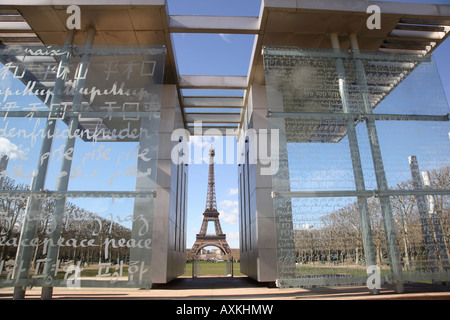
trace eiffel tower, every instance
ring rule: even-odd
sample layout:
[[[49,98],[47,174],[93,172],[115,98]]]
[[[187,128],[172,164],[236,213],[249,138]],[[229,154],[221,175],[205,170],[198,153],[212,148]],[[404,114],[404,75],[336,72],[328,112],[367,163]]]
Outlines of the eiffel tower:
[[[203,221],[201,226],[200,233],[196,235],[196,240],[190,252],[196,256],[201,249],[207,246],[215,246],[221,249],[224,254],[231,255],[231,249],[226,240],[226,235],[222,231],[219,219],[219,213],[217,210],[215,188],[214,165],[214,159],[215,153],[212,144],[209,153],[210,158],[209,163],[209,167],[208,184],[206,204],[205,210],[203,214]],[[209,221],[213,221],[215,228],[215,234],[206,234]]]

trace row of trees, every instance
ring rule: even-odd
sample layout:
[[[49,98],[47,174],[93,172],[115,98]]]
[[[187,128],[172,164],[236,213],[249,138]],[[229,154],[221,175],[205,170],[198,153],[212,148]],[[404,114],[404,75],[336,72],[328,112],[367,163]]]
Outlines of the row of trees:
[[[297,261],[305,263],[324,262],[331,264],[364,264],[364,253],[358,204],[355,202],[322,216],[318,226],[295,230],[295,242]],[[99,246],[61,246],[58,256],[63,260],[83,261],[87,263],[104,262],[129,261],[129,250],[126,246],[108,247],[108,256],[105,256],[105,239],[113,239],[117,242],[131,239],[131,230],[122,225],[99,216],[93,212],[79,207],[67,201],[65,211],[61,238],[70,239],[77,243],[84,239],[89,239]],[[417,200],[415,196],[391,196],[391,201],[398,243],[404,268],[416,267],[415,262],[425,262],[426,258],[421,222],[417,208]],[[2,261],[15,258],[27,202],[27,197],[0,197],[0,256]],[[387,250],[383,219],[378,198],[368,198],[368,202],[372,231],[373,243],[376,250],[378,265],[387,262]],[[42,201],[38,229],[36,237],[41,245],[52,230],[54,226],[53,215],[56,200],[49,198]],[[447,251],[450,247],[450,196],[440,195],[434,197]],[[431,188],[436,189],[450,189],[450,166],[431,171]],[[12,178],[4,177],[2,190],[20,191],[29,190],[27,185],[16,183]],[[42,245],[35,248],[33,263],[45,257]],[[413,189],[411,180],[396,185],[397,190],[408,190]]]
[[[125,246],[114,247],[110,245],[107,251],[109,256],[105,256],[105,249],[104,244],[106,239],[114,239],[116,244],[121,239],[130,240],[132,230],[122,225],[99,216],[95,213],[80,207],[70,202],[66,202],[61,237],[69,241],[69,245],[60,246],[58,254],[59,259],[65,261],[69,260],[80,261],[87,263],[98,262],[115,262],[120,260],[127,261],[129,257],[129,249]],[[1,243],[0,250],[1,262],[15,258],[19,241],[21,228],[24,218],[27,202],[27,197],[0,197],[0,237]],[[55,199],[47,198],[42,201],[36,237],[40,240],[35,248],[33,260],[33,266],[37,260],[45,258],[44,245],[44,240],[49,238],[49,234],[53,231],[55,227],[53,215],[55,207]],[[2,186],[3,191],[21,191],[30,190],[26,184],[19,184],[9,177],[5,177]],[[98,246],[84,246],[70,245],[74,243],[78,244],[85,239],[90,240]]]
[[[359,209],[356,201],[321,217],[319,225],[295,231],[295,237],[297,261],[307,263],[324,262],[330,264],[364,264],[364,254]],[[407,195],[405,196],[391,196],[391,203],[400,253],[404,268],[416,267],[420,264],[425,263],[427,259],[422,231],[422,226],[417,206],[417,196]],[[373,242],[376,252],[377,264],[386,263],[388,258],[386,240],[382,213],[380,207],[379,198],[368,198],[368,204],[371,223]],[[442,236],[448,253],[450,246],[450,197],[443,195],[434,196],[438,215],[442,229]],[[450,189],[450,166],[430,171],[432,189]],[[395,189],[400,190],[413,190],[412,181],[407,181],[397,185]],[[434,242],[440,241],[435,236]]]

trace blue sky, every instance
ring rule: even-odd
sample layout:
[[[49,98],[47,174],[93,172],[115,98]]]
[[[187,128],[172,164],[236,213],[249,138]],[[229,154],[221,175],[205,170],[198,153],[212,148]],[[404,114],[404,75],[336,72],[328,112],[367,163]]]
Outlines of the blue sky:
[[[207,35],[175,34],[174,38],[177,55],[184,58],[179,62],[180,74],[195,75],[219,74],[224,75],[247,75],[253,43],[253,36],[245,35]],[[108,144],[99,144],[85,149],[79,148],[73,166],[75,170],[81,169],[83,175],[94,175],[104,179],[97,179],[95,187],[99,190],[134,190],[134,177],[123,174],[112,176],[116,169],[103,164],[120,161],[120,168],[124,174],[127,167],[131,168],[136,163],[132,157],[127,161],[120,154],[134,151],[137,143],[121,144],[120,149],[112,148],[108,155],[109,159],[97,160],[96,155],[90,158],[92,150],[103,151],[109,148]],[[238,221],[237,168],[236,164],[215,164],[216,180],[216,196],[222,227],[232,248],[238,248],[238,236],[239,228]],[[169,13],[173,15],[226,15],[259,16],[261,0],[168,0]],[[208,174],[208,166],[206,162],[200,165],[190,164],[189,171],[187,237],[187,247],[190,248],[195,240],[195,235],[199,230],[205,205]],[[97,199],[89,202],[87,209],[106,215],[110,212],[132,214],[133,202],[125,199],[117,200],[113,203],[107,199]],[[450,40],[446,40],[434,53],[446,95],[450,98]],[[30,146],[30,141],[20,141],[16,139],[9,139],[18,145],[23,144],[23,149],[30,147],[29,160],[13,162],[8,169],[22,165],[26,175],[36,168],[35,160],[39,152],[39,147]],[[55,154],[47,181],[47,187],[52,190],[59,170],[58,153]],[[71,178],[70,189],[75,190],[93,189],[89,184],[92,178]],[[29,119],[11,120],[8,128],[14,127],[19,128],[28,126],[32,123]],[[194,142],[209,149],[211,137],[201,141],[196,138]],[[432,1],[411,1],[397,1],[400,2],[412,2],[449,4],[450,0]],[[53,147],[54,152],[64,143],[64,139],[57,139]],[[30,183],[30,178],[22,178],[21,182]],[[83,166],[83,159],[86,164],[95,164],[95,173],[94,166]],[[66,125],[60,124],[59,129],[64,129]],[[77,141],[77,148],[81,146],[81,142]],[[220,140],[215,139],[215,145]]]

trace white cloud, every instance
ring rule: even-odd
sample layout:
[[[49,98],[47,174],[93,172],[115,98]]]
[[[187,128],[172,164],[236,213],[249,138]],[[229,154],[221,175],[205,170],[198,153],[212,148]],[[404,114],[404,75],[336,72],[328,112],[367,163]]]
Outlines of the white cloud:
[[[191,136],[190,139],[189,143],[193,143],[193,144],[202,148],[206,147],[206,146],[210,145],[210,142],[206,141],[204,141],[202,136]]]
[[[23,152],[14,144],[7,139],[2,137],[0,137],[0,156],[6,155],[11,159],[19,158],[23,158]]]
[[[230,43],[231,43],[231,40],[229,39],[229,35],[223,34],[219,34],[219,35],[225,42]]]
[[[231,241],[229,242],[239,240],[239,232],[231,232],[227,233],[227,240]]]
[[[224,211],[220,211],[220,216],[221,220],[222,220],[230,224],[235,225],[238,223],[238,214],[233,212],[228,213]]]
[[[238,217],[239,213],[238,206],[238,201],[224,200],[220,202],[219,201],[219,205],[220,219],[230,224],[237,224],[238,222]]]
[[[229,188],[228,195],[230,196],[238,194],[238,188]]]
[[[189,148],[191,155],[191,161],[194,163],[199,163],[197,164],[205,163],[209,163],[209,146],[211,145],[211,141],[205,140],[203,136],[191,136],[189,143]]]
[[[231,209],[236,208],[237,210],[238,205],[238,201],[226,200],[224,200],[219,202],[219,206],[225,209]]]

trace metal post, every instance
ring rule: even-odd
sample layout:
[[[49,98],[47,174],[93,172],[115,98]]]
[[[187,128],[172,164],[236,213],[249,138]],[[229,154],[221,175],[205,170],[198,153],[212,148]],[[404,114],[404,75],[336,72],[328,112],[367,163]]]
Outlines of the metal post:
[[[232,256],[231,258],[231,269],[232,273],[231,271],[232,279],[234,276],[234,260]]]
[[[51,234],[48,249],[47,257],[44,269],[44,282],[41,293],[41,300],[52,299],[53,288],[51,285],[57,270],[53,270],[57,264],[58,247],[57,243],[61,235],[61,231],[66,201],[66,197],[61,197],[56,200],[53,215],[54,223],[56,227]],[[90,58],[90,54],[84,54],[79,69],[79,74],[82,75],[80,79],[77,79],[75,93],[73,101],[73,111],[81,111],[81,107],[83,95],[80,93],[84,86]],[[57,183],[56,191],[67,191],[69,182],[70,173],[72,162],[72,157],[63,157],[61,165],[60,174]],[[69,123],[69,127],[70,133],[66,139],[66,143],[64,149],[64,154],[73,155],[76,140],[75,131],[78,127],[79,122],[77,116],[71,116]],[[87,33],[85,44],[86,48],[91,48],[96,32],[94,29],[89,29]]]
[[[29,243],[31,239],[35,238],[37,232],[37,228],[41,203],[41,199],[31,196],[28,199],[24,220],[22,226],[18,249],[16,255],[14,273],[15,286],[13,299],[24,299],[26,291],[27,282],[34,250],[34,246],[24,246],[23,243]],[[49,159],[48,155],[50,152],[53,140],[53,137],[56,126],[56,120],[47,119],[45,131],[45,136],[41,145],[40,155],[38,161],[37,174],[33,179],[31,185],[31,191],[42,191],[45,186],[45,182]],[[61,98],[65,83],[65,77],[57,77],[54,88],[54,94],[51,101],[51,107],[61,104]],[[74,36],[74,30],[67,31],[64,48],[68,53],[73,42]],[[64,68],[68,66],[70,58],[70,53],[62,56],[60,64],[60,68]]]
[[[376,258],[375,249],[373,243],[369,210],[366,196],[358,196],[357,199],[359,209],[364,251],[366,262],[366,267],[376,265]],[[365,190],[364,176],[363,174],[360,153],[354,120],[351,119],[347,121],[347,131],[353,170],[356,190],[361,191]],[[348,89],[344,66],[342,59],[336,59],[336,65],[339,81],[339,87],[344,113],[351,113],[349,102]],[[340,49],[338,34],[330,34],[333,47],[336,51]],[[379,294],[379,289],[372,289],[369,291],[373,294]]]
[[[396,293],[403,293],[404,289],[402,279],[402,270],[400,262],[395,227],[390,200],[388,196],[381,196],[380,201],[389,255],[394,286]],[[366,124],[372,156],[377,184],[379,191],[388,191],[387,179],[384,168],[377,132],[374,119],[366,118]],[[359,90],[363,101],[364,113],[372,114],[372,109],[363,65],[360,59],[354,59]],[[355,52],[359,52],[359,48],[357,40],[356,34],[350,34],[351,47]]]

